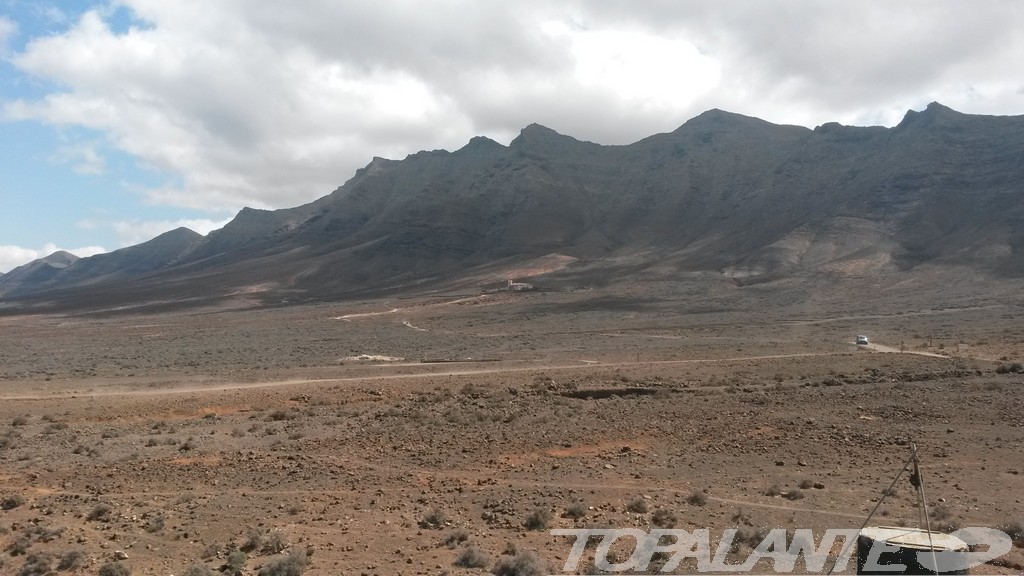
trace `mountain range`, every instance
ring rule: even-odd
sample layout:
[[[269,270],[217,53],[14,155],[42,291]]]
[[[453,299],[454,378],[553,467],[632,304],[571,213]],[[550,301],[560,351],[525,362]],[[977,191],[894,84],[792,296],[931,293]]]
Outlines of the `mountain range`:
[[[783,125],[718,110],[706,111],[675,130],[622,146],[605,146],[578,140],[538,125],[527,126],[508,146],[477,136],[457,151],[423,151],[399,161],[375,158],[337,190],[307,205],[272,211],[244,208],[225,226],[204,237],[183,227],[136,246],[81,259],[61,251],[0,275],[0,299],[15,307],[36,302],[85,302],[101,305],[158,300],[184,301],[246,293],[272,300],[327,299],[458,287],[476,289],[506,280],[538,277],[552,286],[615,280],[616,276],[673,277],[696,273],[715,275],[745,286],[796,278],[847,279],[954,268],[991,278],[1016,278],[1024,275],[1024,116],[1000,117],[962,114],[935,102],[922,111],[910,111],[896,127],[857,127],[828,123],[812,129]]]

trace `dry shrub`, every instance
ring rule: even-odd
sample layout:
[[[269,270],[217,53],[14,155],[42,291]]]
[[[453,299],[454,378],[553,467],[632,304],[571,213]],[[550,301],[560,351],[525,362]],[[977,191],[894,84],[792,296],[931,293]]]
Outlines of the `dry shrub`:
[[[538,508],[528,515],[524,523],[525,527],[530,530],[534,530],[538,531],[547,529],[548,526],[552,519],[552,513],[547,508]]]
[[[16,494],[17,495],[8,496],[4,498],[0,502],[0,509],[5,510],[12,510],[19,507],[24,504],[26,500],[23,496]]]
[[[660,528],[669,529],[674,528],[678,521],[676,515],[670,510],[664,508],[660,508],[653,513],[651,517],[651,523]]]
[[[95,505],[87,515],[86,519],[90,521],[100,521],[105,522],[110,520],[114,509],[108,504],[101,502]]]
[[[629,512],[638,513],[647,513],[649,509],[648,502],[642,498],[638,498],[633,500],[627,504],[626,508]]]
[[[215,576],[212,570],[206,566],[201,564],[196,564],[191,566],[184,572],[182,576]]]
[[[446,517],[442,512],[435,508],[434,508],[423,517],[419,522],[419,527],[423,529],[439,529],[443,527],[446,521]]]
[[[475,546],[468,546],[460,553],[454,562],[454,565],[466,568],[483,568],[490,564],[490,557],[483,551]]]
[[[301,576],[305,569],[307,562],[307,558],[304,551],[296,551],[284,557],[277,558],[269,562],[258,572],[258,576]]]
[[[60,557],[57,568],[58,570],[67,571],[73,570],[81,566],[85,558],[85,552],[79,549],[71,549],[63,552]]]
[[[543,576],[548,574],[546,564],[541,560],[531,551],[522,551],[513,556],[504,556],[499,559],[492,570],[493,576]]]
[[[54,559],[52,555],[44,552],[28,554],[25,563],[18,574],[20,576],[44,576],[52,573],[51,568]]]
[[[464,529],[457,529],[446,536],[442,543],[450,548],[454,548],[459,544],[465,542],[469,539],[470,535],[468,531]]]
[[[588,512],[587,506],[582,502],[577,502],[570,505],[565,512],[565,516],[572,519],[580,519],[585,517]]]
[[[999,529],[1007,534],[1013,541],[1015,546],[1024,548],[1024,522],[1020,521],[1015,521],[1003,525]]]
[[[126,566],[117,561],[113,562],[110,562],[100,567],[98,574],[98,576],[131,576],[131,570]]]
[[[698,506],[704,506],[707,504],[708,500],[707,494],[703,491],[699,490],[696,490],[691,493],[687,499],[687,503],[691,505]]]

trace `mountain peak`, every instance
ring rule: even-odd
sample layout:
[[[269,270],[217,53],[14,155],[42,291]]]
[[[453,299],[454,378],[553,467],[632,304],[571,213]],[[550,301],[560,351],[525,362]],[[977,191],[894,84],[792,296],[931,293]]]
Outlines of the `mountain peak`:
[[[39,262],[48,264],[48,265],[56,267],[65,267],[80,259],[79,257],[64,250],[60,250],[38,260]]]
[[[926,126],[938,121],[946,121],[958,119],[965,115],[939,103],[933,101],[927,105],[925,109],[921,111],[909,110],[907,112],[897,127],[904,127],[915,125]]]
[[[694,117],[691,121],[705,119],[726,119],[739,117],[742,118],[742,115],[734,113],[717,108],[711,108]]]
[[[933,101],[926,106],[926,112],[934,114],[947,113],[957,113],[956,111],[936,101]]]
[[[388,165],[393,164],[395,161],[383,158],[378,156],[373,156],[372,161],[362,168],[357,169],[353,177],[353,180],[357,178],[375,175],[384,171]]]
[[[702,113],[688,121],[684,125],[696,124],[696,125],[716,123],[723,124],[752,123],[750,122],[764,123],[764,121],[756,118],[722,110],[717,108],[713,108]]]
[[[196,240],[202,238],[203,235],[186,227],[179,227],[159,235],[158,238],[163,237],[169,239],[175,239]]]
[[[562,135],[552,129],[542,125],[538,123],[531,123],[525,127],[521,130],[521,134],[547,134],[560,136]]]
[[[551,129],[536,123],[532,123],[522,129],[519,135],[510,144],[510,148],[520,148],[534,145],[540,143],[546,143],[569,140],[574,141],[571,137],[563,135]]]
[[[38,282],[46,282],[68,270],[72,264],[82,259],[66,251],[61,250],[19,266],[0,276],[0,296],[17,291],[24,285],[31,285]]]
[[[767,130],[777,128],[778,126],[764,120],[715,108],[704,112],[686,122],[673,133],[699,132],[704,133],[729,132],[740,134],[753,129]]]
[[[482,136],[475,136],[464,146],[456,152],[461,153],[478,153],[492,151],[502,151],[506,148],[499,143],[489,138]]]
[[[519,135],[509,145],[509,149],[530,155],[549,156],[565,153],[572,149],[581,146],[590,146],[597,147],[598,145],[588,142],[582,142],[570,136],[564,135],[544,126],[534,123],[522,129]]]

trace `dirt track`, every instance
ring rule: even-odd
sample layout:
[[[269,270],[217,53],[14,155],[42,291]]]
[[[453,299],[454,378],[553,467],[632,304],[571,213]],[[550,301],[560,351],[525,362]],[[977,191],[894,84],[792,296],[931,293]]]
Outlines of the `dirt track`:
[[[335,378],[277,380],[260,382],[221,384],[198,387],[168,387],[128,390],[122,389],[58,391],[42,394],[20,394],[0,393],[0,400],[31,400],[73,398],[138,396],[162,396],[295,386],[309,384],[355,384],[363,382],[388,381],[428,378],[498,375],[516,372],[535,372],[576,370],[586,368],[618,369],[624,367],[677,364],[695,364],[807,358],[838,355],[843,353],[820,352],[718,358],[708,359],[666,360],[646,362],[628,362],[604,363],[593,361],[580,361],[576,363],[554,364],[541,364],[521,366],[505,366],[471,369],[440,371],[430,369],[431,364],[401,364],[398,368],[419,367],[428,371],[412,373],[384,373],[372,375]],[[948,358],[937,354],[918,353],[935,357]],[[396,368],[392,365],[378,365],[382,368]],[[457,364],[472,364],[472,361],[461,361]]]
[[[947,355],[932,352],[901,349],[876,343],[870,343],[864,347],[877,352],[888,353],[903,353],[920,355],[938,358],[951,358]]]

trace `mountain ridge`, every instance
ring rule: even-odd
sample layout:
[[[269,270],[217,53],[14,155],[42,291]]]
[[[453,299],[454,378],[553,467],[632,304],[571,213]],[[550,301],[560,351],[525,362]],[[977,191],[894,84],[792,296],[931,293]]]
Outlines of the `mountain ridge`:
[[[716,273],[740,283],[763,283],[780,279],[910,273],[920,266],[964,266],[995,277],[1024,275],[1024,201],[1019,183],[1024,179],[1024,116],[969,116],[934,102],[920,112],[911,111],[893,128],[825,124],[812,128],[783,125],[715,109],[699,114],[671,132],[656,134],[627,145],[606,146],[576,139],[537,124],[527,125],[508,146],[477,136],[456,151],[423,151],[399,160],[375,158],[332,193],[301,206],[276,210],[243,209],[226,226],[203,237],[179,238],[171,250],[164,242],[120,255],[119,268],[108,254],[83,259],[38,282],[21,282],[12,292],[7,275],[0,278],[0,298],[73,298],[82,286],[115,285],[126,299],[155,298],[162,286],[173,285],[183,298],[226,293],[257,285],[272,295],[336,298],[383,290],[421,289],[458,280],[471,270],[558,253],[581,262],[611,257],[635,260],[641,269]],[[128,256],[147,262],[133,269]]]

